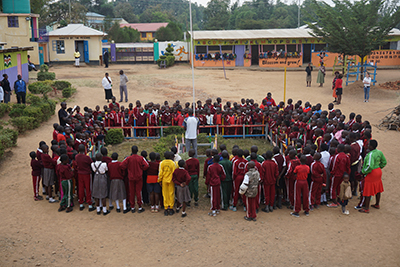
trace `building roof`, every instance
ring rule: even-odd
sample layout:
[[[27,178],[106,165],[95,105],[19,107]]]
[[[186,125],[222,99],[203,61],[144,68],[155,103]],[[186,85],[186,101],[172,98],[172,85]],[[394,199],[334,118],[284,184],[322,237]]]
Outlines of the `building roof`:
[[[86,15],[86,17],[94,17],[105,18],[105,16],[94,12],[87,12]]]
[[[126,24],[120,24],[120,27],[129,27],[137,30],[140,32],[156,32],[159,28],[164,27],[165,27],[169,24],[167,23],[130,23]]]
[[[55,36],[101,36],[108,35],[105,33],[91,28],[83,25],[84,24],[70,24],[65,27],[57,29],[48,33],[48,37]]]
[[[301,26],[300,28],[282,29],[274,29],[252,30],[230,30],[208,31],[194,31],[193,34],[194,35],[193,39],[196,40],[209,40],[207,39],[216,40],[233,40],[250,39],[289,38],[314,38],[311,34],[311,30],[306,26]],[[400,29],[393,28],[389,35],[400,35]]]
[[[17,51],[31,51],[35,49],[31,46],[32,47],[15,47],[0,49],[0,53],[16,52]]]

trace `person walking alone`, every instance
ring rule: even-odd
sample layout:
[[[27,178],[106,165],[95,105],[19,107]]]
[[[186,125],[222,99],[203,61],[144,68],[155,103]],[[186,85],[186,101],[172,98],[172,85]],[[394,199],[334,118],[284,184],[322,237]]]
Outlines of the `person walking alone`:
[[[364,88],[364,102],[369,102],[369,96],[370,90],[371,78],[368,72],[366,72],[366,75],[363,80]]]

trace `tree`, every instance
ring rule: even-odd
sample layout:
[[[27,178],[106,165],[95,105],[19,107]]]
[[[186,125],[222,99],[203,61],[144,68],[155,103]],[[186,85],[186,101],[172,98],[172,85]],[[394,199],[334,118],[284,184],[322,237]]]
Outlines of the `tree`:
[[[60,23],[58,22],[65,21],[67,24],[72,23],[84,23],[86,19],[86,14],[87,10],[84,6],[77,2],[71,2],[71,14],[69,14],[69,2],[66,0],[62,0],[57,2],[53,2],[47,6],[43,7],[45,8],[44,15],[39,18],[40,25],[49,25],[55,22]]]
[[[157,30],[155,34],[155,36],[158,41],[175,41],[182,40],[183,38],[183,33],[181,28],[177,23],[171,22],[165,27],[162,27]]]
[[[113,41],[112,40],[116,43],[125,43],[138,42],[140,39],[140,33],[135,29],[129,27],[125,27],[121,28],[119,24],[116,21],[108,31],[108,35],[107,38],[109,41]]]
[[[384,5],[384,0],[364,0],[352,2],[348,0],[333,0],[335,6],[331,6],[323,2],[318,4],[316,0],[312,0],[316,18],[316,23],[307,23],[312,30],[312,35],[321,39],[328,44],[329,51],[349,55],[358,55],[361,59],[361,65],[364,61],[364,57],[368,56],[373,50],[387,42],[388,34],[400,21],[400,9],[396,6],[388,7]],[[382,14],[385,10],[385,15]],[[363,78],[363,73],[360,77]]]
[[[132,23],[139,22],[139,20],[138,16],[134,14],[134,8],[128,3],[118,3],[114,8],[114,13],[115,17],[119,17],[125,19],[127,22]]]
[[[204,11],[205,29],[210,30],[223,30],[228,28],[230,15],[229,8],[230,0],[213,0],[209,1],[207,6],[205,10]]]

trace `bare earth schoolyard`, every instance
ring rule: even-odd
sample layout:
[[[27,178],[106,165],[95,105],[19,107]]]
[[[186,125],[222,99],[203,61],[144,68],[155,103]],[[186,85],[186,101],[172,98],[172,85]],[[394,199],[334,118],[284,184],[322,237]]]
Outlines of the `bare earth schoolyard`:
[[[76,209],[70,214],[56,212],[59,204],[50,204],[45,201],[34,202],[32,196],[32,185],[28,153],[36,148],[40,140],[51,141],[53,123],[59,121],[56,115],[38,129],[19,137],[17,146],[0,163],[0,217],[0,266],[240,266],[400,266],[400,230],[399,167],[400,133],[393,131],[381,131],[373,126],[373,135],[388,160],[388,165],[383,171],[384,192],[380,210],[371,210],[371,214],[361,214],[354,210],[357,198],[349,202],[350,216],[345,216],[337,209],[322,208],[312,212],[310,217],[291,218],[288,209],[277,210],[272,213],[259,212],[257,223],[243,220],[244,212],[223,212],[215,218],[207,216],[209,201],[203,198],[199,207],[188,208],[188,216],[182,220],[179,216],[164,217],[162,213],[118,214],[114,211],[106,217]],[[220,97],[225,101],[239,101],[241,97],[254,98],[258,103],[270,91],[277,102],[283,98],[283,72],[265,72],[240,69],[227,71],[228,80],[224,80],[222,70],[201,70],[195,69],[196,100]],[[107,70],[114,82],[114,95],[119,85],[118,70],[124,69],[130,81],[128,85],[130,103],[140,99],[142,103],[151,101],[160,103],[166,99],[171,102],[176,100],[191,101],[191,71],[188,65],[179,65],[162,71],[153,65],[112,65]],[[57,78],[69,80],[77,89],[77,93],[67,104],[93,107],[105,104],[101,80],[106,69],[98,66],[77,68],[70,66],[54,66],[50,71],[56,72]],[[371,101],[364,104],[362,87],[353,85],[344,88],[343,103],[339,107],[347,116],[351,111],[360,114],[374,125],[395,106],[399,104],[398,92],[371,88]],[[328,72],[325,85],[321,88],[316,85],[317,72],[313,71],[313,83],[311,88],[305,87],[305,71],[287,73],[287,97],[322,104],[325,110],[331,99],[332,72]],[[399,78],[400,70],[378,70],[378,82],[394,81]]]

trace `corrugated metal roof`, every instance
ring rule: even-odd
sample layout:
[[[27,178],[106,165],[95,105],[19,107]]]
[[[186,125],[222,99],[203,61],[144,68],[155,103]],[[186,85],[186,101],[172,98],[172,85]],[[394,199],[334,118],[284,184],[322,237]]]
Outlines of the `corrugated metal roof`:
[[[164,27],[165,27],[169,24],[167,23],[132,23],[128,24],[120,24],[120,27],[129,27],[137,30],[140,32],[156,32],[159,28]]]
[[[207,39],[216,40],[231,40],[252,39],[287,38],[312,38],[311,31],[308,27],[303,26],[299,28],[283,29],[274,29],[252,30],[230,30],[208,31],[193,31],[194,40],[209,40]],[[400,30],[395,28],[388,35],[400,35]]]
[[[65,27],[57,29],[48,33],[48,36],[103,36],[108,35],[105,33],[91,28],[83,25],[84,24],[70,24]]]
[[[87,12],[86,15],[87,18],[88,16],[91,17],[100,17],[105,18],[105,16],[94,12]]]

